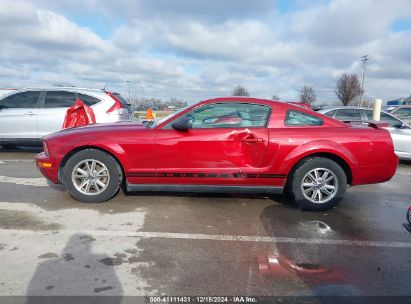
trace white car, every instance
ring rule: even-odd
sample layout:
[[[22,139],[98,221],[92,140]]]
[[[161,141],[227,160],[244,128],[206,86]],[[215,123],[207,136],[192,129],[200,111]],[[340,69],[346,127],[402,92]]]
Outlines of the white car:
[[[92,108],[96,118],[96,123],[108,123],[126,120],[131,120],[131,115],[129,106],[120,94],[96,89],[87,89],[72,87],[52,87],[48,88],[31,88],[16,90],[6,95],[0,97],[0,143],[3,147],[17,145],[28,145],[40,143],[40,139],[45,135],[61,130],[63,124],[67,109],[74,105],[75,101],[79,99]]]
[[[411,160],[411,127],[406,123],[391,114],[385,112],[381,112],[380,121],[386,123],[389,125],[386,129],[390,132],[393,142],[395,152],[400,159],[407,160]],[[352,107],[329,107],[318,111],[318,112],[342,121],[359,122],[368,121],[372,120],[372,116],[373,110],[368,108]]]

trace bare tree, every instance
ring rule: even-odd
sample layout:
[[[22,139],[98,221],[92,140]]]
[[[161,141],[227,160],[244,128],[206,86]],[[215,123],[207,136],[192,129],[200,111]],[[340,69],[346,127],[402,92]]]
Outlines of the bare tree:
[[[233,90],[232,95],[233,96],[244,96],[248,97],[249,96],[249,92],[243,87],[239,85]]]
[[[280,100],[280,99],[279,95],[275,94],[272,96],[272,100]]]
[[[317,98],[314,88],[310,86],[306,86],[306,85],[302,87],[299,93],[300,102],[306,104],[311,104],[315,102]]]
[[[351,102],[361,96],[362,92],[361,85],[357,75],[355,74],[342,74],[340,78],[338,79],[335,92],[338,98],[342,103],[345,106],[349,105]]]

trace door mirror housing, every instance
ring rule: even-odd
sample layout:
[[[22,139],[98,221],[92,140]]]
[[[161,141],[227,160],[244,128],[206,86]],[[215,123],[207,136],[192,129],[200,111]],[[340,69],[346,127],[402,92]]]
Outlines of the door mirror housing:
[[[186,131],[192,128],[192,118],[188,116],[185,116],[172,123],[172,127],[177,130],[180,131]]]

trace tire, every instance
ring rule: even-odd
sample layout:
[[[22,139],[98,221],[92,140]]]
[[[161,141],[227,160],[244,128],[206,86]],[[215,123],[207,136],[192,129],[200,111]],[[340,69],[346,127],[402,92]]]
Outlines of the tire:
[[[314,211],[325,211],[334,207],[341,199],[347,188],[347,178],[343,169],[335,162],[327,158],[319,157],[313,157],[304,160],[297,166],[292,175],[290,186],[291,193],[293,198],[303,210]]]
[[[122,179],[122,171],[117,161],[110,155],[100,150],[92,149],[87,149],[75,153],[67,162],[63,169],[63,182],[67,190],[72,197],[77,200],[86,203],[100,203],[111,199],[119,190]],[[94,164],[94,170],[92,170]]]

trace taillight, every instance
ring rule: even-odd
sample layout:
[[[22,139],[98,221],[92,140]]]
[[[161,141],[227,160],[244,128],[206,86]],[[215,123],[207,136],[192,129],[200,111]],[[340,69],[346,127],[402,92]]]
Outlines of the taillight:
[[[111,113],[117,110],[117,111],[123,108],[125,108],[124,107],[120,101],[115,97],[115,95],[110,92],[106,92],[106,94],[110,96],[115,102],[113,106],[108,109],[106,113]]]
[[[49,156],[49,152],[47,144],[44,140],[43,143],[43,150],[46,155]]]

